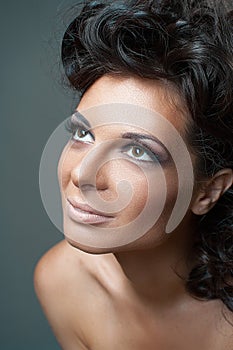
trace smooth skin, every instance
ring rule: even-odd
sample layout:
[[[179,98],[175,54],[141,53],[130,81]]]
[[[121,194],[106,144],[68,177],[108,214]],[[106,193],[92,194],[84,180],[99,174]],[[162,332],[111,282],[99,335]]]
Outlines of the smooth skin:
[[[209,179],[194,187],[193,195],[188,211],[179,226],[170,234],[165,234],[164,229],[177,194],[177,182],[173,166],[164,169],[168,186],[166,207],[160,218],[147,234],[137,240],[122,247],[108,249],[95,248],[81,245],[68,239],[61,242],[48,251],[39,261],[35,270],[35,289],[43,309],[62,348],[66,350],[88,349],[95,350],[197,350],[230,350],[233,346],[233,326],[226,321],[222,313],[232,322],[232,315],[219,300],[201,301],[192,297],[185,292],[184,282],[177,274],[186,277],[194,262],[188,260],[195,232],[197,215],[201,215],[209,211],[221,196],[233,183],[232,169],[223,169]],[[85,93],[77,107],[80,112],[94,106],[111,103],[130,103],[154,110],[168,119],[185,139],[186,129],[190,120],[182,100],[173,88],[153,81],[132,76],[124,77],[117,77],[106,75],[97,80]],[[79,181],[75,174],[85,152],[75,162],[71,152],[66,158],[59,172],[62,195],[71,194],[80,195]],[[114,176],[114,165],[108,163],[97,176],[97,189],[106,201],[115,197]],[[137,196],[133,197],[131,205],[117,216],[116,223],[124,223],[127,217],[134,218],[140,209],[137,205],[139,195],[141,204],[145,200],[142,189],[144,179],[139,176],[133,183]],[[106,135],[111,138],[117,136],[104,126],[96,131],[96,140],[106,140]],[[64,233],[68,232],[70,223],[66,221]],[[191,157],[195,168],[196,157],[191,153]]]

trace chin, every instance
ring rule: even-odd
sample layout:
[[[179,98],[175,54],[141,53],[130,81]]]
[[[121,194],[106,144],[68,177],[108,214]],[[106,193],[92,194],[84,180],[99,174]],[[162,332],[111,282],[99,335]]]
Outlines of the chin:
[[[115,250],[119,250],[116,248],[104,248],[88,246],[82,245],[82,244],[75,241],[67,237],[65,237],[66,241],[73,247],[82,251],[86,253],[93,254],[102,254],[113,253],[114,251]]]
[[[138,244],[138,242],[137,241],[129,243],[128,244],[116,247],[106,247],[104,248],[100,247],[96,247],[85,245],[82,244],[70,238],[65,236],[66,241],[73,247],[82,251],[89,254],[93,254],[97,255],[104,254],[111,254],[124,252],[137,251],[151,249],[151,243],[149,244]]]

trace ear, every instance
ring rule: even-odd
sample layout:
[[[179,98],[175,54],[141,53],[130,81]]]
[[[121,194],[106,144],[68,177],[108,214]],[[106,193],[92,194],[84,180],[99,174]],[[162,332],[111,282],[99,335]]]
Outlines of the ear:
[[[207,213],[216,203],[223,193],[227,191],[233,183],[233,170],[229,168],[225,168],[218,171],[211,179],[207,181],[203,187],[197,190],[197,194],[192,204],[191,209],[194,214],[198,215],[202,215]]]

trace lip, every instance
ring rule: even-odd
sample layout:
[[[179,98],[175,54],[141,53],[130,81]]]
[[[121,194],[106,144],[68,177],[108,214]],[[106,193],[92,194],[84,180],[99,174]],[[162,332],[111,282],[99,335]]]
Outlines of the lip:
[[[88,205],[87,204],[78,202],[76,199],[72,198],[68,197],[70,198],[67,198],[67,213],[70,218],[75,221],[79,223],[88,224],[92,224],[103,223],[111,221],[115,218],[112,216],[103,215],[103,214],[93,209]]]

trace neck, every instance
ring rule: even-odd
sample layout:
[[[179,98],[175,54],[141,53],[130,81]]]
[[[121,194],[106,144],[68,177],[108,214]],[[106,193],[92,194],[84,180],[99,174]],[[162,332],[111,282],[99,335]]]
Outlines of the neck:
[[[148,302],[161,306],[176,302],[188,294],[185,290],[185,283],[184,279],[188,276],[191,266],[190,255],[193,242],[194,229],[185,229],[184,224],[169,235],[163,243],[159,243],[156,247],[142,250],[135,250],[123,252],[118,252],[114,254],[125,276],[129,283],[131,290],[140,298],[142,298]],[[189,227],[196,227],[189,222]]]

